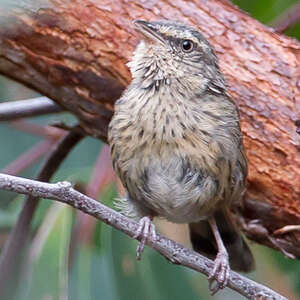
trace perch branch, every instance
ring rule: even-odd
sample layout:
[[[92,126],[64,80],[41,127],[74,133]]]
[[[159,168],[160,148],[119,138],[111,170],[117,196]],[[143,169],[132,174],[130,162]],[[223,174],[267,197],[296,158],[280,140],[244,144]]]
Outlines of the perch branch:
[[[77,191],[73,189],[69,182],[47,183],[37,181],[13,176],[4,174],[0,174],[0,189],[28,195],[35,198],[40,197],[55,200],[72,206],[98,219],[133,238],[138,228],[138,223],[130,219]],[[165,257],[171,262],[182,265],[208,276],[213,266],[213,262],[207,258],[191,250],[186,248],[179,244],[160,235],[159,234],[156,240],[150,239],[147,244]],[[228,287],[236,291],[248,299],[260,299],[287,300],[287,299],[268,288],[249,279],[235,272],[231,271]]]
[[[300,232],[292,232],[274,237],[273,232],[287,225],[300,225],[300,187],[298,178],[300,174],[299,145],[299,137],[295,123],[299,118],[299,88],[300,44],[295,40],[279,34],[242,12],[229,1],[211,0],[183,0],[137,1],[118,0],[110,1],[92,0],[81,1],[58,0],[44,0],[40,2],[27,0],[18,2],[17,10],[0,4],[0,73],[21,82],[47,96],[76,116],[86,133],[106,141],[108,124],[113,113],[113,105],[132,78],[126,64],[131,57],[139,38],[134,31],[132,21],[138,18],[148,20],[166,19],[182,21],[198,28],[212,44],[220,61],[220,67],[228,82],[228,91],[239,107],[246,151],[249,161],[248,191],[241,212],[245,225],[243,229],[248,237],[262,244],[286,251],[300,259]],[[258,220],[265,237],[257,239],[257,231],[253,230],[252,222]]]

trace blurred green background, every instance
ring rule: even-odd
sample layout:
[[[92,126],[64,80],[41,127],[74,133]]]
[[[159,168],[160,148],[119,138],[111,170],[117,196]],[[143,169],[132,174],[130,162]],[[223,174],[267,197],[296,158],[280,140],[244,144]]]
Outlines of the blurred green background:
[[[16,300],[53,300],[57,299],[86,300],[96,299],[111,300],[143,300],[218,299],[243,299],[241,296],[227,289],[212,297],[208,292],[208,284],[205,277],[188,269],[171,264],[151,249],[147,248],[141,262],[135,260],[135,248],[137,243],[121,233],[100,222],[94,222],[91,218],[87,218],[67,206],[48,200],[42,200],[34,219],[34,230],[29,248],[29,256],[23,269],[20,287],[16,291]],[[300,262],[287,259],[279,253],[268,248],[250,243],[255,255],[258,270],[249,276],[257,281],[270,286],[290,299],[300,299]],[[54,177],[52,181],[67,180],[86,190],[98,156],[103,146],[97,139],[85,138],[71,153]],[[44,137],[24,131],[24,125],[0,123],[1,144],[0,153],[0,170],[4,169],[19,156],[39,143]],[[292,0],[235,0],[234,3],[265,24],[272,25],[290,7],[300,1]],[[11,193],[0,191],[0,247],[2,248],[11,228],[15,223],[24,200],[22,196],[16,196]],[[0,76],[0,102],[35,97],[37,94],[5,78]],[[107,170],[110,174],[110,180],[102,182],[99,200],[111,206],[116,194],[116,185],[111,177],[110,161],[104,157]],[[67,112],[54,115],[30,119],[30,124],[35,123],[38,127],[59,120],[71,125],[76,121]],[[43,159],[39,159],[33,164],[21,171],[19,175],[33,179]],[[285,31],[300,40],[300,23]]]

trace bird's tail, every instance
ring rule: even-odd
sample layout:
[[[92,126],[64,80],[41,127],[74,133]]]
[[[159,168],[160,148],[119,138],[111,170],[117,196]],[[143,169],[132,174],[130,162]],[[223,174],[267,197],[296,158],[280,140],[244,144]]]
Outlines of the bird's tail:
[[[243,272],[249,272],[253,270],[255,265],[254,259],[251,251],[238,230],[235,225],[228,212],[224,211],[218,211],[214,216],[223,242],[228,252],[230,266],[232,270]],[[192,223],[189,225],[190,229],[190,234],[191,240],[194,250],[212,259],[214,259],[218,251],[218,249],[213,232],[212,231],[209,222],[204,220],[196,223]]]

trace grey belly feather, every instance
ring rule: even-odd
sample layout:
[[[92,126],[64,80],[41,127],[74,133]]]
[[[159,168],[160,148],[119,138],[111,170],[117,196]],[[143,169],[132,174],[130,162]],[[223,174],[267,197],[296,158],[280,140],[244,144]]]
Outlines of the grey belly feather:
[[[164,217],[170,221],[178,223],[183,223],[196,222],[207,217],[212,213],[215,206],[218,186],[217,182],[210,176],[201,170],[193,169],[187,162],[182,159],[171,159],[167,161],[153,161],[144,171],[140,181],[141,185],[128,186],[128,190],[130,199],[127,199],[137,206],[137,210],[141,206],[141,211],[143,206],[149,210],[144,214],[151,214]]]

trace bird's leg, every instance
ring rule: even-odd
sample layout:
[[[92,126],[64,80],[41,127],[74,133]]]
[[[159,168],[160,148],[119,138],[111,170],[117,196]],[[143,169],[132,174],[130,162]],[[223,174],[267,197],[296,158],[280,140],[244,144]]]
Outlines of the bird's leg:
[[[229,278],[230,274],[230,270],[229,259],[227,251],[224,245],[220,234],[214,217],[210,217],[209,220],[208,220],[212,230],[217,243],[218,251],[217,255],[214,262],[214,266],[208,278],[209,278],[209,287],[212,293],[212,295],[216,293],[219,289],[223,289],[227,285]],[[216,286],[212,288],[212,284],[215,280],[216,282]]]
[[[145,216],[139,220],[139,226],[135,235],[134,234],[134,238],[136,238],[140,237],[140,241],[137,248],[137,260],[140,260],[141,258],[142,253],[144,249],[145,244],[148,239],[151,238],[154,240],[156,240],[156,234],[155,225],[152,223],[153,217]]]

